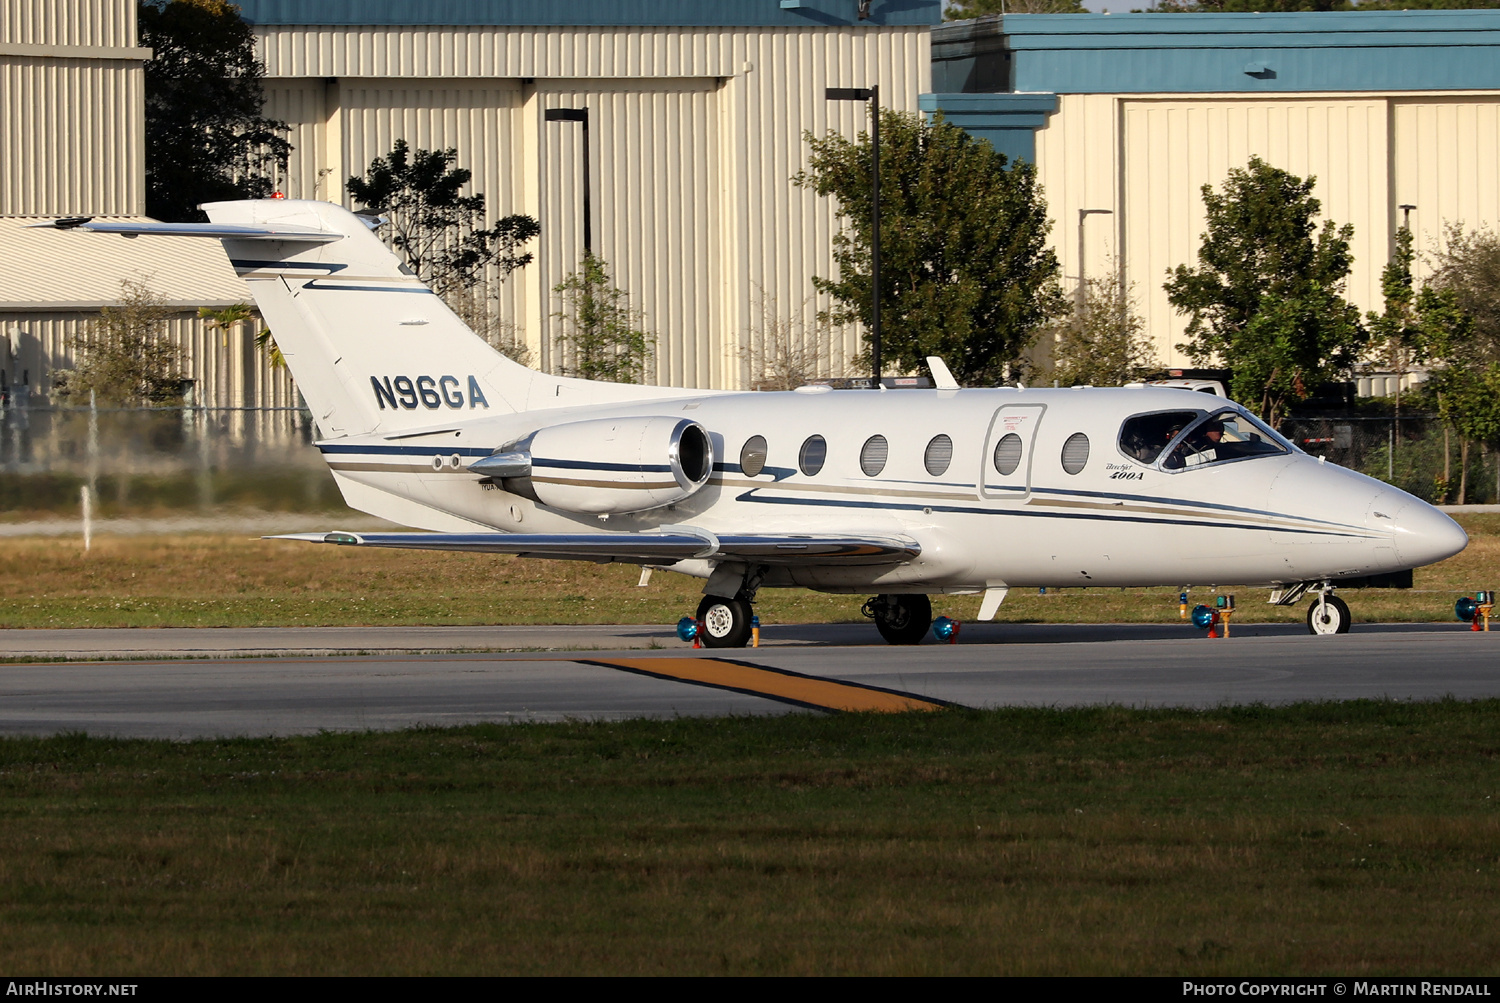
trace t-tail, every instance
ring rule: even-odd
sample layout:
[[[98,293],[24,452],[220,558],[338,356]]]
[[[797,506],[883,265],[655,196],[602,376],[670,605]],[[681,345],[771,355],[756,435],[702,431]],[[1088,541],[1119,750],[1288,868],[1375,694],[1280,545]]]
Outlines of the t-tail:
[[[572,379],[538,373],[511,361],[480,338],[386,247],[371,228],[379,222],[322,201],[263,200],[214,203],[203,206],[214,226],[246,229],[247,238],[221,237],[235,270],[244,278],[325,438],[423,428],[450,421],[520,411],[675,396],[684,391]]]

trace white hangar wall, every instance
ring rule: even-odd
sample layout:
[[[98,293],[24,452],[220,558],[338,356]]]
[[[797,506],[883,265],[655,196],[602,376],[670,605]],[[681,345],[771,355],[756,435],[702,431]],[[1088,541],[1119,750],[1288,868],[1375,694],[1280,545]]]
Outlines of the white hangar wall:
[[[1180,264],[1194,265],[1207,218],[1200,192],[1205,183],[1219,189],[1232,168],[1243,168],[1252,155],[1300,176],[1315,176],[1324,219],[1354,225],[1354,268],[1347,286],[1348,297],[1365,311],[1382,309],[1380,275],[1403,215],[1398,205],[1414,205],[1410,220],[1419,252],[1440,247],[1446,225],[1460,222],[1467,228],[1500,225],[1500,91],[1466,93],[1233,95],[1059,95],[1059,109],[1036,135],[1036,160],[1055,224],[1052,237],[1066,276],[1101,276],[1118,267],[1133,289],[1163,365],[1184,367],[1192,363],[1177,349],[1187,320],[1173,311],[1163,288],[1169,270]],[[1112,215],[1087,217],[1081,255],[1077,223],[1079,209],[1110,209]]]
[[[144,211],[144,62],[150,51],[136,46],[136,0],[0,0],[0,149],[5,150],[0,179],[0,216],[57,213],[129,215]]]
[[[745,385],[769,316],[790,319],[798,337],[818,338],[812,275],[835,276],[830,247],[836,225],[831,202],[791,185],[808,156],[804,134],[836,130],[851,138],[867,126],[863,104],[826,102],[824,87],[880,85],[883,106],[913,112],[930,79],[930,26],[844,27],[342,27],[258,24],[269,114],[290,123],[296,152],[283,188],[287,195],[350,202],[342,185],[403,137],[414,148],[458,150],[458,164],[475,172],[471,190],[485,195],[491,218],[525,212],[542,222],[536,261],[500,285],[500,314],[522,332],[535,364],[552,371],[567,365],[554,287],[576,268],[582,254],[580,131],[575,123],[543,121],[547,108],[587,107],[590,113],[594,246],[657,338],[650,383],[733,388]],[[836,374],[853,372],[859,331],[835,331],[822,367]]]

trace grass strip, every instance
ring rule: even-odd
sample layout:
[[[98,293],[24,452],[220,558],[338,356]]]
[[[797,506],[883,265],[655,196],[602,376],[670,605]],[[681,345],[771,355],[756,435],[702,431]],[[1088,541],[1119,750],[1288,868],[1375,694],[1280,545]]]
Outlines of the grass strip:
[[[1210,710],[1047,709],[519,725],[180,743],[67,736],[0,741],[0,964],[33,974],[1138,974],[1486,974],[1500,951],[1497,701],[1412,703],[1370,701]]]
[[[528,560],[505,556],[331,547],[217,535],[165,537],[104,537],[86,554],[78,540],[66,538],[0,538],[0,628],[65,627],[670,623],[696,611],[702,581],[658,572],[647,588],[637,588],[635,566]],[[1472,536],[1469,549],[1449,561],[1416,571],[1414,591],[1371,590],[1345,593],[1359,622],[1451,622],[1453,600],[1477,589],[1500,588],[1500,515],[1472,514],[1460,519]],[[1042,594],[1015,588],[999,611],[1000,622],[1179,622],[1177,589],[1069,589]],[[861,622],[859,596],[824,595],[799,589],[765,589],[756,606],[763,623]],[[1307,606],[1280,608],[1264,604],[1264,590],[1240,589],[1238,622],[1301,622]],[[979,596],[933,596],[935,613],[969,622],[977,615]],[[1205,601],[1209,592],[1198,588],[1190,602]]]

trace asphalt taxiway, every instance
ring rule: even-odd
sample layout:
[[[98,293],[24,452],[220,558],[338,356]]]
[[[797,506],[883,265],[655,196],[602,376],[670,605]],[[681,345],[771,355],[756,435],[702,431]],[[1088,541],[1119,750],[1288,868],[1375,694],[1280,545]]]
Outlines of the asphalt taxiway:
[[[116,661],[16,662],[0,665],[0,734],[50,734],[68,730],[127,737],[193,738],[452,725],[471,722],[783,713],[792,711],[923,710],[939,706],[1207,706],[1369,698],[1408,700],[1500,697],[1500,634],[1471,633],[1461,625],[1357,625],[1349,635],[1314,638],[1295,625],[1237,625],[1228,640],[1211,640],[1181,625],[965,625],[959,645],[885,646],[863,625],[776,627],[759,649],[692,650],[661,627],[537,628],[302,628],[245,630],[0,631],[0,656],[15,658],[112,658]],[[573,650],[517,651],[529,647]]]

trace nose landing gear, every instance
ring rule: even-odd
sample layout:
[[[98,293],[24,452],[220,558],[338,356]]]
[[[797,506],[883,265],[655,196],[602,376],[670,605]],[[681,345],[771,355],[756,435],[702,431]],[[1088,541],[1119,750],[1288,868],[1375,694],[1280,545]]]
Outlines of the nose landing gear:
[[[1317,592],[1310,605],[1307,617],[1308,630],[1314,635],[1327,635],[1347,633],[1353,619],[1348,605],[1334,595],[1331,590]]]
[[[921,643],[932,623],[932,612],[930,600],[926,594],[882,594],[867,601],[861,610],[864,615],[873,619],[880,634],[889,644],[912,645]]]

